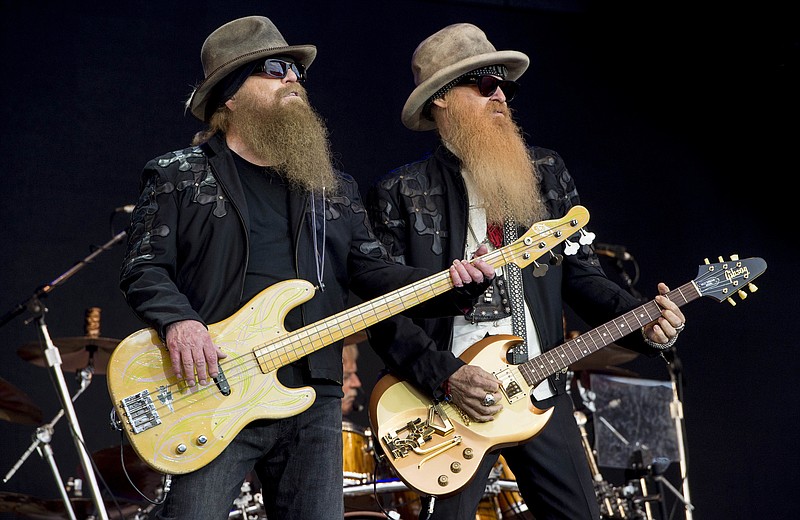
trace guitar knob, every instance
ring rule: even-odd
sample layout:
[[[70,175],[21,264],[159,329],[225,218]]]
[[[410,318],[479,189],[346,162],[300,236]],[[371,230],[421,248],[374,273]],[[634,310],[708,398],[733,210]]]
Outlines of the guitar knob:
[[[208,438],[204,435],[200,435],[197,439],[197,441],[196,441],[199,446],[203,446],[204,445],[208,442]]]
[[[474,453],[472,448],[465,448],[462,453],[464,458],[468,460],[472,459],[474,457]]]
[[[449,479],[447,475],[440,475],[437,480],[438,484],[442,487],[446,487],[449,483]]]
[[[460,462],[456,461],[453,461],[450,467],[451,472],[455,473],[459,473],[461,471],[462,467]]]
[[[178,454],[182,454],[186,452],[187,451],[187,447],[185,444],[181,443],[176,447],[176,451]]]

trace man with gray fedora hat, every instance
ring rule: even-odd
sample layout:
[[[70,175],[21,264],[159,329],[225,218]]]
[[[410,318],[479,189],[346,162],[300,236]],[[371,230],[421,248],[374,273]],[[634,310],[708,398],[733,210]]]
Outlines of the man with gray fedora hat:
[[[196,469],[175,475],[156,519],[221,520],[228,518],[246,475],[253,469],[261,483],[264,508],[269,519],[341,520],[343,516],[341,408],[343,367],[340,340],[329,345],[291,343],[299,354],[296,361],[272,360],[278,368],[268,374],[253,352],[227,352],[216,345],[208,327],[244,313],[246,324],[232,335],[244,342],[313,325],[350,307],[350,291],[366,301],[428,277],[432,271],[397,264],[390,259],[372,232],[354,179],[333,168],[325,125],[309,103],[303,83],[318,50],[312,45],[289,45],[270,18],[250,15],[222,25],[208,36],[200,51],[204,77],[188,98],[185,108],[208,127],[195,136],[192,146],[156,157],[144,166],[139,199],[131,217],[128,246],[120,274],[120,286],[134,313],[156,331],[168,353],[176,383],[160,390],[159,399],[175,414],[188,413],[182,399],[188,394],[198,400],[241,395],[257,381],[267,387],[250,402],[223,401],[236,412],[217,415],[219,405],[205,410],[220,424],[239,416],[256,418],[227,432],[227,446]],[[481,259],[449,265],[451,281],[457,288],[416,307],[414,312],[457,313],[487,287],[495,271]],[[294,278],[313,283],[313,294],[285,292],[295,284],[275,284]],[[201,449],[208,439],[202,432],[190,432],[198,438],[175,453]],[[249,311],[248,302],[261,309],[271,303],[267,318]],[[419,345],[420,359],[436,354]],[[191,408],[193,416],[205,409]]]
[[[412,55],[411,66],[415,86],[401,111],[403,125],[414,131],[437,130],[440,142],[432,155],[397,168],[370,188],[366,201],[377,236],[395,259],[413,266],[436,270],[483,244],[491,249],[509,243],[539,220],[561,218],[580,202],[574,181],[557,152],[527,144],[508,106],[520,87],[517,81],[529,67],[529,56],[514,50],[497,50],[480,28],[466,22],[444,27],[420,43]],[[436,366],[426,380],[435,384],[422,388],[435,398],[449,400],[475,421],[489,421],[503,410],[503,397],[497,377],[480,367],[466,364],[456,357],[487,335],[513,334],[524,340],[510,352],[509,362],[521,363],[564,342],[563,308],[568,305],[591,326],[598,326],[640,305],[640,301],[606,276],[591,245],[593,235],[582,230],[577,244],[561,243],[548,256],[522,269],[510,265],[498,270],[491,286],[473,307],[458,317],[416,318],[401,326],[415,329],[452,357]],[[516,478],[527,511],[506,511],[510,515],[532,513],[537,520],[595,520],[601,516],[588,461],[584,452],[564,374],[558,373],[532,389],[532,404],[541,409],[555,408],[548,423],[533,440],[488,453],[472,481],[458,493],[433,501],[433,511],[424,518],[448,520],[473,520],[486,488],[487,478],[501,454]],[[659,283],[657,300],[662,313],[638,334],[627,335],[618,344],[653,357],[674,343],[686,320],[678,306],[666,298],[667,286]],[[370,330],[372,345],[379,350],[396,341],[393,332],[398,320],[377,323]]]

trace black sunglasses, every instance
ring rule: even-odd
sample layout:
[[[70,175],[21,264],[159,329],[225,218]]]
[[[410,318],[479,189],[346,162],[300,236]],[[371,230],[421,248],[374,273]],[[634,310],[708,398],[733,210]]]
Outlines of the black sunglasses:
[[[304,82],[306,79],[306,74],[305,67],[301,64],[275,58],[268,58],[254,70],[253,74],[261,73],[265,74],[271,78],[280,79],[284,79],[290,70],[294,72],[299,82]]]
[[[467,77],[460,83],[461,85],[470,84],[476,84],[481,95],[485,97],[490,97],[496,92],[497,88],[501,89],[506,97],[506,101],[509,102],[513,100],[519,88],[519,83],[509,80],[503,80],[491,75],[483,75],[476,77]]]

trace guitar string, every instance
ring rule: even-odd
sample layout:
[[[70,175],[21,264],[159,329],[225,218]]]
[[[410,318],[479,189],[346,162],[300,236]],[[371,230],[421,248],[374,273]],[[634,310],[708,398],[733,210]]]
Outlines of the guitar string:
[[[260,374],[265,374],[261,369],[257,360],[258,356],[266,356],[268,362],[275,363],[276,353],[278,357],[277,365],[270,373],[289,363],[283,362],[278,358],[292,355],[296,355],[298,359],[318,349],[306,350],[303,342],[298,348],[303,349],[302,356],[296,353],[297,347],[288,353],[280,346],[290,341],[287,336],[294,335],[307,338],[313,335],[318,335],[318,325],[311,324],[269,343],[255,347],[250,351],[225,359],[220,362],[229,384]],[[541,257],[557,245],[579,231],[583,226],[576,228],[572,223],[574,218],[535,233],[529,237],[527,233],[517,241],[508,246],[492,251],[481,257],[491,265],[491,261],[500,260],[507,254],[514,254],[531,247],[524,242],[529,238],[533,241],[543,240],[550,236],[554,236],[559,232],[563,232],[563,228],[574,228],[572,233],[565,238],[543,249],[537,258]],[[192,399],[190,406],[199,399],[197,394],[208,391],[216,391],[216,385],[212,383],[205,386],[195,385],[196,390],[187,391],[188,387],[180,388],[181,380],[158,389],[152,393],[159,394],[165,389],[170,391],[179,390],[179,397],[170,403],[174,409],[174,414],[180,410],[177,406],[179,400]],[[430,277],[429,286],[435,291],[445,287],[444,292],[453,286],[447,270]],[[366,305],[376,307],[372,302],[384,301],[390,313],[387,317],[395,315],[411,306],[400,304],[400,311],[391,309],[389,300],[389,296],[395,296],[403,292],[412,292],[406,288],[402,288],[393,292],[366,303]],[[340,315],[356,314],[355,309],[359,309],[357,314],[363,314],[362,305],[345,311],[327,319],[332,319]],[[167,405],[159,401],[156,406],[163,409]],[[266,349],[269,351],[265,354],[258,354]],[[420,303],[431,298],[425,298]]]
[[[559,370],[603,348],[615,340],[623,337],[639,329],[658,318],[660,314],[660,306],[652,300],[600,326],[566,342],[555,348],[520,366],[520,370],[528,383],[533,385]],[[693,280],[666,294],[681,307],[702,296],[702,291],[697,288],[707,280],[721,277],[717,271],[708,270]],[[553,358],[562,352],[573,355],[575,359],[568,362],[562,367],[557,362],[561,360]],[[590,352],[582,352],[587,348],[578,344],[588,338],[595,344],[588,347]],[[638,316],[638,311],[644,311],[648,319],[642,321]],[[603,332],[611,335],[612,341],[606,341],[602,338]],[[629,319],[633,320],[638,326],[634,328],[628,323]],[[551,363],[549,367],[542,363],[533,363],[538,360]],[[534,376],[539,379],[529,381],[527,375]],[[726,284],[714,286],[718,290]],[[532,374],[524,374],[525,370],[529,370]],[[734,285],[730,279],[727,285]],[[611,325],[615,326],[617,330],[611,329]],[[627,332],[622,330],[623,324]]]

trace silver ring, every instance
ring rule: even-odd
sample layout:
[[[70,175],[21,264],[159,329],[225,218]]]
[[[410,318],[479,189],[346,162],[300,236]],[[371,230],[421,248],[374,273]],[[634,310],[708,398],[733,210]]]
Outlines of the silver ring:
[[[678,333],[684,330],[685,326],[685,323],[681,323],[680,325],[675,327],[676,332],[678,332]]]
[[[487,407],[492,406],[495,404],[495,399],[492,393],[487,393],[483,400],[482,404]]]

